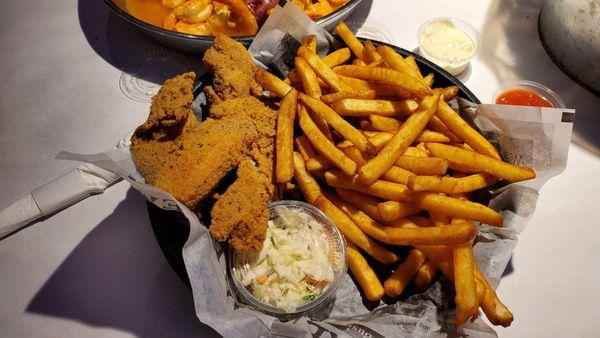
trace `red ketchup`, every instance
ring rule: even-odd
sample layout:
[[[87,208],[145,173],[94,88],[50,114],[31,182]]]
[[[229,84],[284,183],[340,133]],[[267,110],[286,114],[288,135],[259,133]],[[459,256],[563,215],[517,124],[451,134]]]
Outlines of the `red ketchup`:
[[[502,92],[496,99],[496,104],[516,105],[521,106],[526,106],[547,107],[554,108],[554,105],[548,100],[535,92],[529,90],[523,89],[513,89]]]

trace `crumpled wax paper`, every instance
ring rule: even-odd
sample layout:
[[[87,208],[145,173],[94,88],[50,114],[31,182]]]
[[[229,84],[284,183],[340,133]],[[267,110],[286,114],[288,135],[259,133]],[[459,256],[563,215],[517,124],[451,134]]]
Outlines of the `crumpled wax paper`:
[[[62,157],[89,162],[116,173],[127,180],[151,202],[164,209],[181,211],[189,220],[190,235],[183,249],[183,255],[192,289],[198,319],[226,337],[267,337],[272,336],[295,337],[441,337],[460,335],[476,335],[480,337],[496,337],[495,331],[480,319],[462,326],[458,330],[454,329],[453,286],[443,276],[425,292],[416,294],[394,304],[366,304],[351,277],[347,274],[334,300],[307,316],[284,322],[238,303],[228,283],[225,256],[222,247],[210,237],[207,229],[192,212],[166,192],[146,184],[136,170],[127,142],[122,142],[121,147],[103,154],[89,155],[63,154]],[[474,249],[477,265],[493,287],[497,286],[517,241],[517,234],[524,228],[534,211],[540,187],[549,179],[564,170],[575,110],[474,104],[461,99],[453,103],[464,118],[475,126],[489,139],[496,144],[507,161],[521,165],[533,167],[537,173],[537,178],[530,181],[500,187],[486,191],[490,200],[489,205],[502,213],[506,223],[502,229],[481,224]],[[317,34],[320,48],[326,51],[334,44],[330,35],[319,28],[296,7],[288,5],[283,8],[277,8],[267,21],[249,49],[255,59],[267,66],[286,64],[272,58],[283,58],[285,46],[298,45],[305,34]]]

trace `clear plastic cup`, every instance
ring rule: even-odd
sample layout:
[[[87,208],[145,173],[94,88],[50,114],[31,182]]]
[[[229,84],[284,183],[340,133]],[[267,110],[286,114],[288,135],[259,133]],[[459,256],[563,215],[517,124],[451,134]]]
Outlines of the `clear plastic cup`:
[[[291,317],[305,313],[332,299],[339,288],[347,267],[345,243],[344,238],[335,225],[323,212],[311,205],[303,202],[292,200],[281,200],[283,201],[274,202],[269,205],[270,219],[278,218],[277,211],[277,207],[284,207],[298,210],[307,214],[323,226],[323,230],[330,244],[330,260],[335,267],[334,276],[333,280],[327,287],[323,293],[313,300],[299,307],[293,312],[289,312],[283,309],[262,302],[253,296],[250,290],[244,286],[238,277],[236,270],[245,268],[243,263],[247,254],[236,252],[231,245],[229,251],[229,274],[233,285],[238,294],[241,298],[244,305],[248,305],[264,313],[275,316],[282,317]]]
[[[445,17],[439,17],[424,22],[419,28],[417,34],[417,38],[419,45],[419,54],[447,71],[452,75],[457,75],[463,72],[468,66],[471,60],[478,54],[481,43],[481,34],[470,24],[460,19]],[[473,45],[473,53],[468,57],[450,62],[436,55],[434,51],[428,50],[422,43],[422,37],[427,27],[433,23],[441,21],[449,21],[460,31],[466,35]]]
[[[493,97],[493,103],[496,103],[496,101],[499,96],[507,91],[517,89],[523,89],[531,91],[538,94],[543,98],[547,100],[556,108],[566,108],[565,104],[559,95],[545,85],[535,82],[527,80],[516,80],[514,81],[510,81],[505,83],[498,88]]]

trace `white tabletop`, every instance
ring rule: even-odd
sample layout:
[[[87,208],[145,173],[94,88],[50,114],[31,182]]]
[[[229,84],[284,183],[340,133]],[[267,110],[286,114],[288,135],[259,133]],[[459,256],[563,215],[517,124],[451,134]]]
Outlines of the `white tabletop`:
[[[528,79],[543,83],[556,90],[570,107],[577,109],[575,133],[566,171],[543,187],[534,217],[523,233],[498,292],[517,318],[509,329],[497,328],[499,336],[591,336],[597,334],[595,320],[600,313],[596,305],[600,302],[600,276],[594,267],[600,251],[600,235],[596,225],[600,216],[597,198],[600,194],[600,161],[595,150],[600,141],[593,131],[600,123],[600,99],[585,91],[558,70],[545,53],[537,36],[537,17],[542,1],[493,0],[487,1],[434,0],[428,1],[365,1],[351,19],[364,19],[372,34],[384,36],[393,43],[408,49],[416,47],[416,32],[420,23],[432,17],[449,16],[464,19],[478,28],[483,36],[483,49],[463,81],[483,101],[488,101],[500,83],[513,79]],[[2,7],[0,50],[0,157],[0,208],[6,207],[16,199],[78,165],[74,162],[54,160],[54,155],[63,150],[85,153],[104,152],[146,118],[150,104],[133,100],[124,94],[130,86],[120,86],[128,81],[122,69],[158,78],[191,61],[200,65],[201,59],[166,51],[106,11],[100,0],[56,1],[21,0],[5,2]],[[191,294],[172,271],[160,250],[150,228],[143,198],[124,183],[119,183],[100,195],[91,197],[0,242],[0,337],[103,337],[211,336],[212,331],[196,319]],[[177,65],[162,72],[140,70],[140,60],[159,60],[165,56],[176,56]]]

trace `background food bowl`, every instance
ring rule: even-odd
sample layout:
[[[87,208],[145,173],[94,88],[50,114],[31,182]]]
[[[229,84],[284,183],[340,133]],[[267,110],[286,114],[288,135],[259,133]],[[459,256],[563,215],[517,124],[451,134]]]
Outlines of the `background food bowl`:
[[[145,22],[126,12],[122,7],[122,0],[102,0],[110,9],[115,14],[152,38],[162,44],[175,49],[194,54],[203,54],[212,44],[214,36],[203,36],[187,34],[168,30]],[[362,0],[350,0],[346,4],[330,14],[315,21],[317,25],[331,32],[338,23],[348,17],[351,13]],[[233,38],[248,47],[255,36],[237,36]]]

